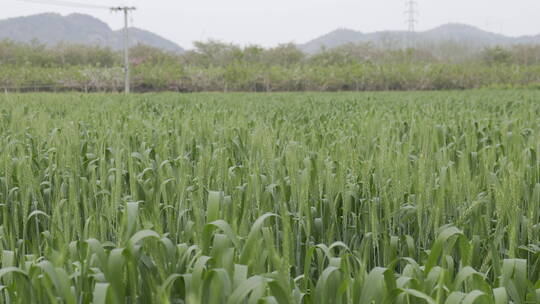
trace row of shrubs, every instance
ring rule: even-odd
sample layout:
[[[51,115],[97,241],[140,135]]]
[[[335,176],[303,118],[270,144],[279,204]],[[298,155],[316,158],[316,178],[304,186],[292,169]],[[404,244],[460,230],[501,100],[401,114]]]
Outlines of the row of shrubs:
[[[136,92],[168,90],[186,92],[211,91],[274,91],[413,90],[434,90],[467,89],[486,87],[540,87],[540,58],[540,48],[529,46],[484,49],[458,58],[440,57],[440,50],[430,52],[426,49],[380,49],[371,45],[350,45],[309,55],[305,54],[292,44],[283,45],[268,49],[252,46],[242,48],[234,45],[212,41],[205,43],[196,43],[194,50],[181,54],[168,53],[146,46],[137,46],[132,49],[132,86]],[[115,51],[96,47],[70,46],[63,45],[52,48],[37,44],[25,45],[7,41],[0,43],[0,88],[4,91],[118,91],[122,89],[124,80],[121,56]]]
[[[241,91],[260,92],[283,91],[363,91],[386,90],[454,90],[490,87],[540,87],[540,66],[499,65],[495,66],[438,64],[420,65],[415,64],[381,65],[358,64],[347,66],[305,66],[295,65],[288,67],[274,66],[270,67],[247,65],[233,65],[222,67],[188,67],[160,65],[143,65],[134,68],[132,74],[132,86],[135,91],[171,91],[188,92],[211,91]],[[63,91],[67,90],[84,91],[120,91],[123,87],[123,70],[119,68],[104,68],[72,67],[68,68],[14,67],[0,67],[0,88],[4,91]]]

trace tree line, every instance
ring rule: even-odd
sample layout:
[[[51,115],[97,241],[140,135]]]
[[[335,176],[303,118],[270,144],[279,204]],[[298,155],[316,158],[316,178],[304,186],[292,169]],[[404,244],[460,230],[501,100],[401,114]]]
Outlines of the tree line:
[[[194,43],[194,49],[180,54],[167,52],[144,45],[134,46],[131,50],[132,86],[137,91],[177,91],[186,92],[209,91],[273,91],[424,90],[463,89],[490,87],[540,87],[540,45],[519,45],[504,47],[479,48],[450,42],[433,45],[420,45],[415,48],[383,48],[370,43],[350,44],[331,49],[324,49],[314,54],[306,54],[294,44],[284,44],[271,48],[256,46],[243,46],[211,40]],[[66,90],[89,91],[121,91],[123,81],[122,56],[120,52],[104,47],[60,44],[51,48],[37,42],[26,44],[3,40],[0,44],[0,89],[7,91],[59,91]]]

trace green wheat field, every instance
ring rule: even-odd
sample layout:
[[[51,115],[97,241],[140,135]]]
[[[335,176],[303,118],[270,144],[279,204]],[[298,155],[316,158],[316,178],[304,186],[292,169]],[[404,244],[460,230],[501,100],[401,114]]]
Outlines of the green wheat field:
[[[117,94],[0,94],[0,303],[226,303],[295,303],[540,303],[540,90],[479,90],[462,92],[219,94],[148,94],[124,96]]]

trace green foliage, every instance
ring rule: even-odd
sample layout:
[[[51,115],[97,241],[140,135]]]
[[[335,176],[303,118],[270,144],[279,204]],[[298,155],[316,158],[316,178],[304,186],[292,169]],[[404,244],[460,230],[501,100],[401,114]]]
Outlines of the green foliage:
[[[8,40],[0,41],[0,65],[25,66],[48,68],[55,68],[69,66],[84,66],[105,67],[110,68],[120,62],[121,58],[120,54],[110,49],[106,48],[82,45],[72,45],[60,44],[53,48],[48,48],[44,45],[37,42],[29,45],[13,42]]]
[[[534,91],[473,91],[437,93],[243,94],[176,94],[112,95],[50,94],[0,95],[0,301],[4,303],[412,303],[538,303],[540,299],[540,236],[539,231],[540,165],[537,153],[540,149],[539,93]]]
[[[352,44],[310,55],[305,54],[292,44],[285,44],[266,49],[258,46],[242,47],[213,40],[206,42],[196,42],[194,50],[181,54],[168,53],[148,46],[138,45],[131,49],[132,88],[137,92],[159,91],[199,92],[204,91],[246,91],[250,92],[295,91],[365,91],[388,90],[456,90],[480,88],[534,88],[540,85],[540,48],[526,45],[507,48],[496,47],[483,50],[469,50],[449,43],[430,47],[424,46],[413,49],[382,48],[371,44]],[[67,91],[102,92],[119,91],[123,89],[123,63],[121,54],[107,49],[92,47],[60,45],[51,49],[39,44],[26,45],[5,41],[0,43],[0,91]]]
[[[487,48],[483,51],[482,56],[485,63],[489,65],[500,64],[507,64],[511,63],[512,59],[512,53],[508,50],[505,49],[501,47],[496,47],[492,48]]]

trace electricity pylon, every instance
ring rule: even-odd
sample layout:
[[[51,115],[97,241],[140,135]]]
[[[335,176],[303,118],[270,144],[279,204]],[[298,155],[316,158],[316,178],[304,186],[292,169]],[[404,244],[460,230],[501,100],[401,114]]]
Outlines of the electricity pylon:
[[[408,33],[409,47],[414,47],[415,42],[414,41],[415,35],[416,25],[418,22],[417,18],[418,14],[418,2],[414,0],[407,0],[406,5],[406,9],[405,13],[407,18],[406,22],[408,26]]]

